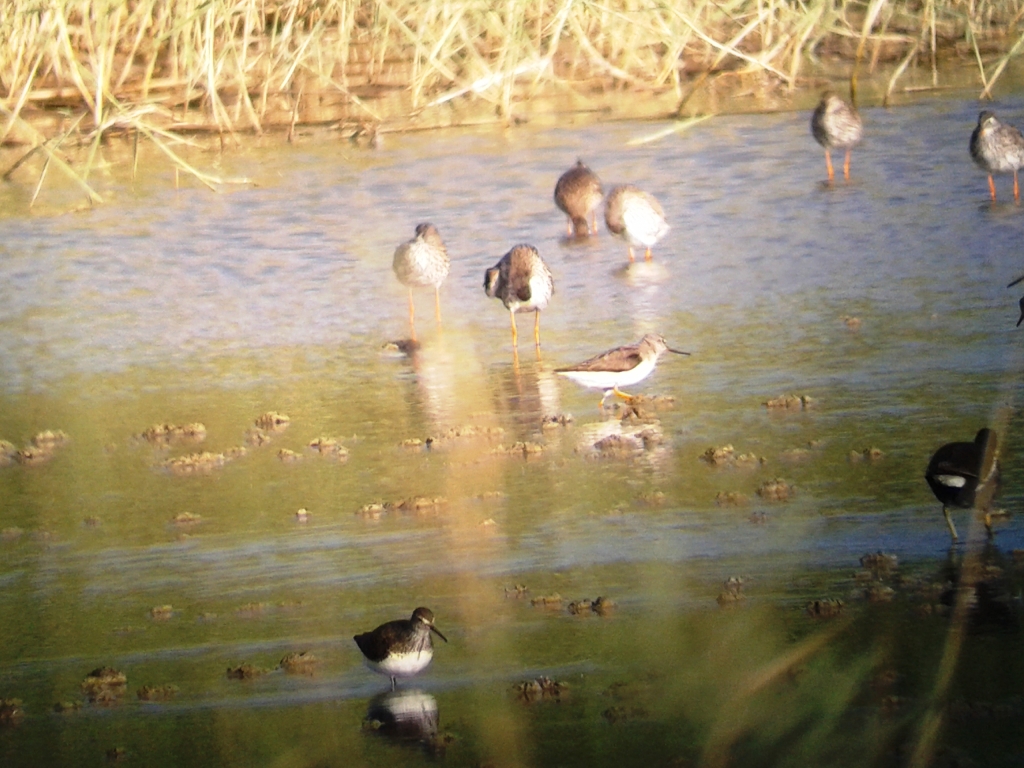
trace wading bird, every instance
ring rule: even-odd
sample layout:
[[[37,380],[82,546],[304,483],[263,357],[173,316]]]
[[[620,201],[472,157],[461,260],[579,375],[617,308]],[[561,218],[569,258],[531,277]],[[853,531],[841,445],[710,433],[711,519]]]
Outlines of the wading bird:
[[[569,216],[567,235],[583,238],[597,233],[596,211],[603,199],[603,191],[598,176],[579,159],[576,164],[562,175],[558,180],[554,192],[554,200],[558,208]],[[587,218],[592,217],[592,224],[588,225]]]
[[[399,281],[408,288],[409,300],[409,317],[412,339],[415,340],[413,287],[433,287],[435,291],[435,317],[439,324],[441,319],[440,315],[439,288],[449,273],[450,261],[443,241],[436,228],[431,223],[421,223],[416,228],[414,238],[396,247],[393,260],[393,270]]]
[[[1001,123],[993,112],[985,110],[980,112],[977,125],[972,133],[969,146],[971,156],[975,163],[988,173],[988,182],[992,201],[996,202],[996,191],[993,175],[997,173],[1013,173],[1014,201],[1019,201],[1018,170],[1024,166],[1024,137],[1018,129],[1012,125]]]
[[[826,90],[811,117],[811,131],[816,141],[824,148],[828,179],[831,183],[835,177],[831,157],[831,149],[845,150],[844,169],[844,178],[848,181],[850,177],[850,162],[852,148],[858,144],[862,137],[862,121],[856,109],[833,92]]]
[[[554,291],[553,277],[536,248],[528,244],[520,244],[512,248],[496,265],[485,272],[484,287],[487,296],[500,299],[510,312],[513,343],[513,347],[517,349],[518,337],[515,318],[515,313],[533,311],[535,315],[534,334],[535,344],[539,349],[539,312],[546,307]]]
[[[669,226],[666,222],[663,209],[654,196],[632,185],[620,185],[612,189],[606,199],[605,210],[605,219],[608,230],[627,241],[628,245],[629,262],[635,262],[634,247],[644,246],[646,262],[652,259],[651,248],[669,231]]]
[[[446,638],[434,625],[434,616],[429,608],[417,607],[410,618],[387,622],[368,632],[357,635],[353,638],[365,658],[367,664],[373,671],[389,676],[394,691],[397,677],[413,677],[423,670],[432,661],[433,649],[430,633],[434,632],[446,642]]]
[[[925,478],[934,494],[943,506],[943,511],[953,542],[958,540],[957,530],[952,520],[949,507],[972,509],[980,506],[985,514],[985,526],[990,536],[992,532],[989,506],[999,487],[1000,475],[998,460],[998,443],[996,434],[992,429],[984,428],[979,430],[973,442],[956,442],[943,445],[932,456],[926,471]]]
[[[602,409],[606,400],[612,393],[628,402],[632,402],[633,397],[620,391],[618,387],[634,385],[644,379],[653,372],[661,355],[666,352],[684,355],[691,353],[669,348],[663,336],[655,334],[647,334],[638,343],[617,347],[578,364],[554,370],[555,372],[572,380],[586,387],[605,390],[599,405]]]

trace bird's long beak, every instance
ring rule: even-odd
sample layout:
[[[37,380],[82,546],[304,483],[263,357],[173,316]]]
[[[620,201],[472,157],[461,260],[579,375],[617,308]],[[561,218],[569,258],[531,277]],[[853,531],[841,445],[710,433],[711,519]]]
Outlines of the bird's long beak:
[[[1017,278],[1008,284],[1007,287],[1008,288],[1012,287],[1023,281],[1024,281],[1024,275],[1021,275],[1023,276]]]
[[[671,348],[666,348],[667,351],[677,354],[690,356],[689,355],[692,353],[688,352],[682,351]]]
[[[436,627],[431,624],[430,626],[430,630],[438,635],[443,640],[447,643],[447,639]]]

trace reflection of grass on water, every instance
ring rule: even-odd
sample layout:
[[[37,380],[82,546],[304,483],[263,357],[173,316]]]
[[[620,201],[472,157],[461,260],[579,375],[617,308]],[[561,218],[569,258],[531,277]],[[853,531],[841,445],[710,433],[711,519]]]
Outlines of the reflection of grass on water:
[[[3,141],[25,142],[83,186],[93,203],[99,199],[87,182],[100,138],[123,133],[151,140],[177,167],[209,184],[221,181],[189,166],[177,147],[183,133],[212,131],[220,134],[308,124],[345,123],[350,131],[373,133],[383,121],[397,129],[426,110],[466,99],[492,106],[504,120],[510,119],[512,105],[544,92],[590,94],[623,89],[675,93],[680,114],[689,97],[714,79],[753,72],[792,89],[811,63],[823,59],[886,61],[895,66],[894,80],[917,60],[936,71],[936,56],[943,50],[976,57],[987,90],[1019,47],[1005,33],[1016,19],[1017,7],[1006,0],[982,0],[969,6],[944,0],[915,4],[853,1],[800,3],[743,1],[668,3],[512,0],[498,8],[484,2],[424,3],[419,0],[231,2],[58,0],[43,8],[28,0],[14,0],[0,17],[0,81],[5,92],[0,109],[6,117]],[[71,171],[59,150],[74,134],[91,147],[83,170]],[[981,52],[1001,55],[986,75]],[[68,110],[78,115],[73,122],[63,120]],[[440,123],[454,120],[446,109]]]

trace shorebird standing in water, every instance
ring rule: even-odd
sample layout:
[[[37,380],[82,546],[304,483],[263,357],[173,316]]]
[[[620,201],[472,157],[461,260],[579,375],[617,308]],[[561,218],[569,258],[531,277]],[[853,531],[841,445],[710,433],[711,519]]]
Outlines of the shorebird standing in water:
[[[1024,320],[1024,297],[1022,297],[1019,302],[1019,306],[1021,311],[1021,314],[1016,324],[1018,328]],[[1006,286],[1008,288],[1013,287],[1024,280],[1024,274],[1022,276],[1014,280]]]
[[[993,112],[985,110],[980,112],[977,125],[971,135],[969,147],[972,158],[976,164],[988,173],[988,182],[992,201],[996,202],[996,190],[993,177],[994,173],[1012,173],[1014,181],[1014,200],[1019,202],[1018,170],[1024,166],[1024,137],[1018,129],[1012,125],[1001,123]]]
[[[670,348],[662,336],[655,334],[646,334],[638,343],[615,348],[576,365],[558,369],[554,372],[573,380],[586,387],[605,390],[599,406],[603,408],[605,401],[612,393],[630,403],[633,398],[629,395],[620,391],[618,387],[631,385],[641,381],[654,371],[658,360],[665,351],[688,356],[690,353]]]
[[[434,617],[430,608],[418,607],[414,611],[410,619],[395,620],[381,625],[372,631],[353,636],[354,640],[365,658],[367,664],[373,671],[389,676],[394,691],[397,677],[413,677],[427,667],[432,660],[433,648],[430,633],[434,632],[446,642],[446,638],[434,625]]]
[[[934,494],[943,506],[943,512],[953,541],[958,541],[958,535],[949,510],[950,506],[964,509],[974,509],[979,502],[984,513],[986,529],[991,536],[991,518],[989,506],[999,487],[1000,475],[998,460],[998,444],[996,432],[984,427],[977,434],[973,442],[958,442],[945,444],[933,454],[926,471],[925,478]]]
[[[516,312],[534,311],[535,315],[534,337],[536,347],[540,348],[539,331],[539,311],[546,307],[554,291],[553,277],[536,248],[528,244],[515,245],[496,265],[485,272],[484,287],[487,296],[500,299],[510,312],[513,346],[517,350],[518,336],[515,319]]]
[[[652,261],[651,249],[669,230],[662,207],[652,195],[632,185],[620,185],[612,189],[606,199],[605,212],[606,225],[609,231],[627,241],[629,258],[630,263],[635,262],[634,247],[645,247],[645,261]]]
[[[558,208],[569,217],[567,235],[582,238],[597,233],[596,211],[603,199],[603,191],[598,176],[579,159],[576,164],[562,175],[558,180],[554,192],[554,200]],[[587,217],[592,217],[592,224],[588,226]]]
[[[811,130],[815,139],[825,150],[828,181],[833,182],[834,173],[831,157],[831,149],[845,149],[845,158],[843,167],[845,180],[849,181],[851,151],[862,139],[862,121],[856,109],[831,91],[825,91],[811,118]]]
[[[421,223],[416,228],[414,238],[400,245],[395,251],[393,261],[393,269],[400,282],[408,288],[411,337],[415,342],[413,287],[431,287],[435,289],[435,318],[440,324],[439,288],[449,273],[450,261],[443,241],[436,228],[431,223]]]

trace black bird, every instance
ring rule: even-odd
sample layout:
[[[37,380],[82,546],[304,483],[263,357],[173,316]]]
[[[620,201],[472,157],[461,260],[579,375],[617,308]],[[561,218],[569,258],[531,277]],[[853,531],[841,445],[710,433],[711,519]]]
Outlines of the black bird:
[[[977,434],[973,442],[958,442],[945,444],[934,453],[927,468],[925,477],[934,494],[943,506],[943,511],[953,542],[959,539],[949,511],[950,506],[965,509],[972,509],[979,505],[985,512],[985,528],[991,536],[991,522],[988,508],[999,487],[998,443],[996,434],[992,429],[982,428]]]
[[[365,658],[368,666],[376,672],[389,676],[394,691],[397,677],[411,677],[423,670],[432,661],[433,649],[430,633],[434,632],[447,642],[446,638],[434,625],[434,617],[430,608],[418,607],[414,611],[410,619],[395,620],[381,625],[371,631],[354,636],[354,640]]]
[[[1017,322],[1017,327],[1019,327],[1024,320],[1024,297],[1022,297],[1019,302],[1019,306],[1021,310],[1021,314]],[[1024,274],[1022,276],[1016,279],[1007,285],[1007,288],[1013,287],[1022,281],[1024,281]]]

